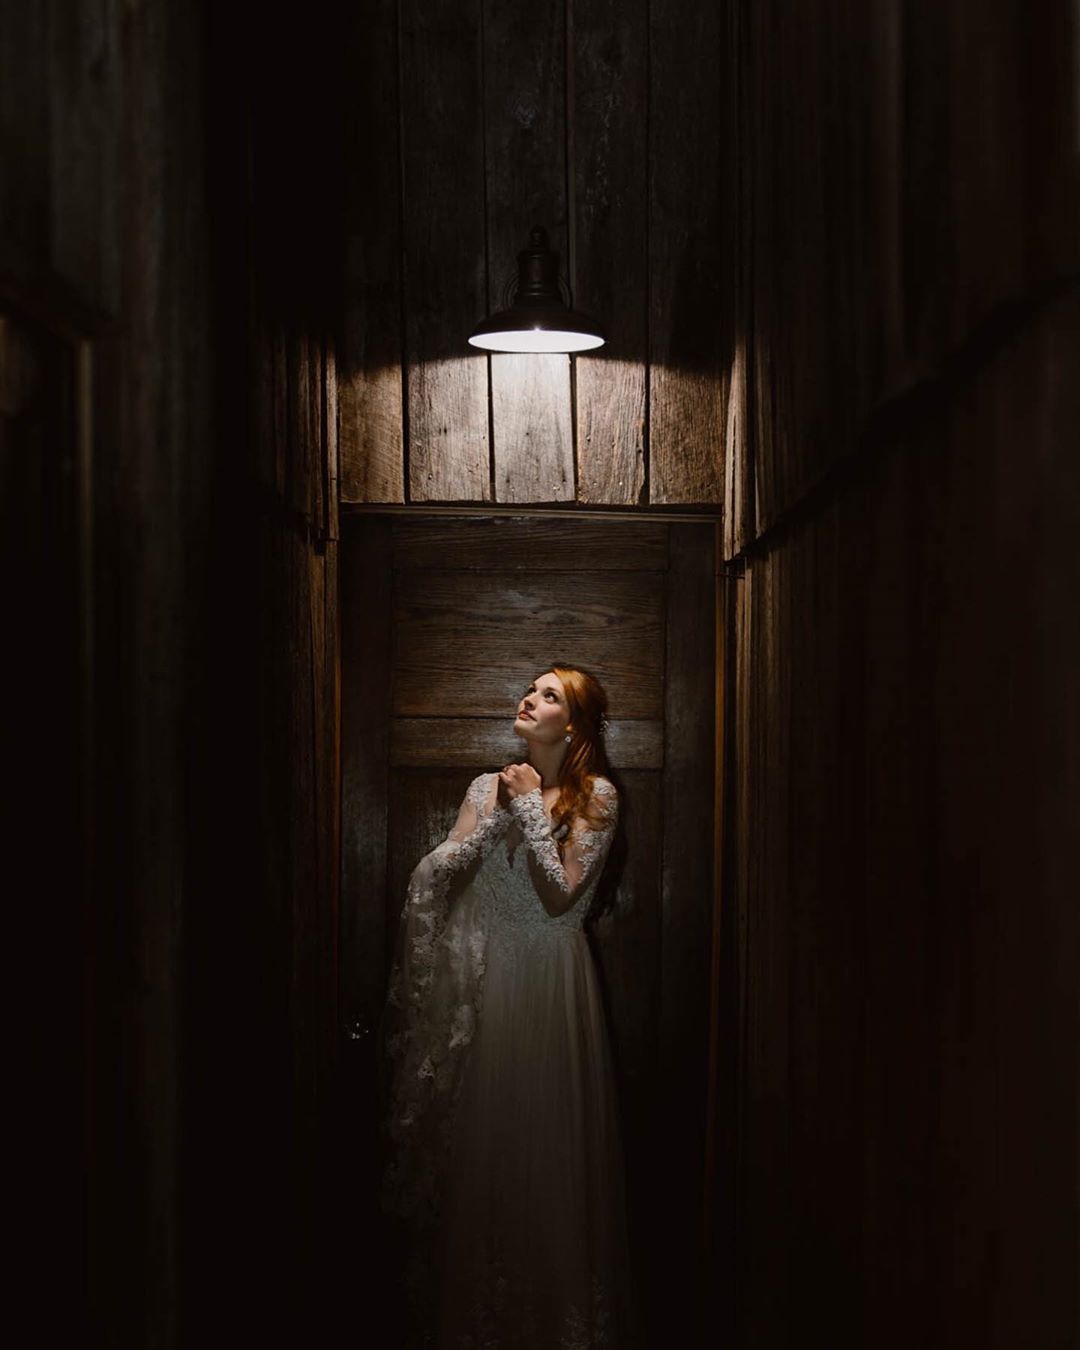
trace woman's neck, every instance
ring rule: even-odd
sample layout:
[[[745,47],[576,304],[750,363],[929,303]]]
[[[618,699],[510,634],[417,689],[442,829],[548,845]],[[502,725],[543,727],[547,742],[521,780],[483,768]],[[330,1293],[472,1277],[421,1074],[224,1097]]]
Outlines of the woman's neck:
[[[558,776],[565,753],[565,743],[561,742],[553,746],[530,746],[529,762],[540,775],[542,789],[549,789],[558,786]]]

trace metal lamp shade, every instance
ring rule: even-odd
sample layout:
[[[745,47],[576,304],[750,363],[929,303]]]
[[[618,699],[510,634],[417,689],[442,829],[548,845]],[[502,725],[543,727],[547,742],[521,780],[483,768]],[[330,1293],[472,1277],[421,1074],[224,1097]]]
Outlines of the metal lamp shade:
[[[529,247],[519,254],[518,284],[511,306],[478,323],[468,340],[471,345],[486,350],[508,352],[574,352],[594,349],[602,345],[605,339],[599,324],[589,316],[568,307],[562,300],[558,279],[558,256],[548,245],[547,232],[538,226],[532,230]]]

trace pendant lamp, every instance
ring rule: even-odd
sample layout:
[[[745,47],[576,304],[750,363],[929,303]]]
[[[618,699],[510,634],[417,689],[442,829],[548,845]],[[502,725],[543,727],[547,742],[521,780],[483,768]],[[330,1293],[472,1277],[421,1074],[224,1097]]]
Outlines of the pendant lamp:
[[[563,300],[558,277],[558,255],[549,246],[547,232],[540,226],[532,230],[528,247],[519,253],[517,287],[510,307],[492,315],[478,324],[468,338],[470,345],[491,351],[512,352],[576,352],[597,348],[605,342],[601,328],[592,318],[569,307]]]

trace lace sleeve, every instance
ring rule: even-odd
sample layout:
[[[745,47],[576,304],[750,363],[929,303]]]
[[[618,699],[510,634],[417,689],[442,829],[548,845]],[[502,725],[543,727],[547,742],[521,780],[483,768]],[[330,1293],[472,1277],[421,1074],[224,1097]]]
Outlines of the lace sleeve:
[[[608,779],[599,777],[593,783],[592,810],[602,818],[601,827],[592,830],[581,817],[576,818],[560,856],[538,788],[510,799],[510,811],[518,822],[540,877],[538,887],[544,901],[553,901],[557,909],[564,911],[572,906],[602,868],[615,833],[618,816],[618,799],[616,789]]]
[[[510,814],[491,800],[492,773],[479,775],[469,786],[450,834],[421,859],[411,874],[401,915],[380,1033],[385,1114],[392,1155],[384,1175],[384,1204],[390,1212],[422,1222],[437,1210],[440,1163],[447,1144],[446,1132],[457,1094],[464,1053],[472,1039],[482,995],[486,939],[484,915],[472,887],[460,884],[469,866],[487,854],[509,824]]]
[[[495,803],[488,809],[493,774],[481,774],[471,782],[460,807],[456,821],[447,838],[422,860],[419,867],[428,862],[435,876],[449,878],[463,871],[479,858],[485,856],[507,827],[510,818],[507,812]]]

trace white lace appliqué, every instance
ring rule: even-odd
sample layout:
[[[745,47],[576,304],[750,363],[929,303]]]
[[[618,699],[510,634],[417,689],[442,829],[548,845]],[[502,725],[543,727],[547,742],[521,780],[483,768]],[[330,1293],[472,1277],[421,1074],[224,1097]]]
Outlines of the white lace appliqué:
[[[382,1039],[391,1073],[386,1123],[393,1155],[384,1176],[383,1199],[386,1211],[421,1224],[433,1221],[438,1209],[439,1163],[444,1152],[463,1065],[463,1054],[473,1038],[482,998],[486,927],[476,906],[451,907],[451,883],[488,854],[509,824],[508,812],[498,807],[487,815],[481,810],[490,775],[481,775],[470,783],[456,829],[417,865],[410,877],[388,989]],[[460,826],[467,809],[473,820],[469,827]]]
[[[575,897],[587,888],[605,858],[617,825],[618,801],[614,786],[606,778],[598,777],[593,782],[593,808],[598,808],[603,822],[599,829],[593,829],[580,817],[576,819],[567,839],[561,856],[545,811],[539,787],[511,799],[510,810],[519,825],[528,847],[547,878],[566,896]]]

